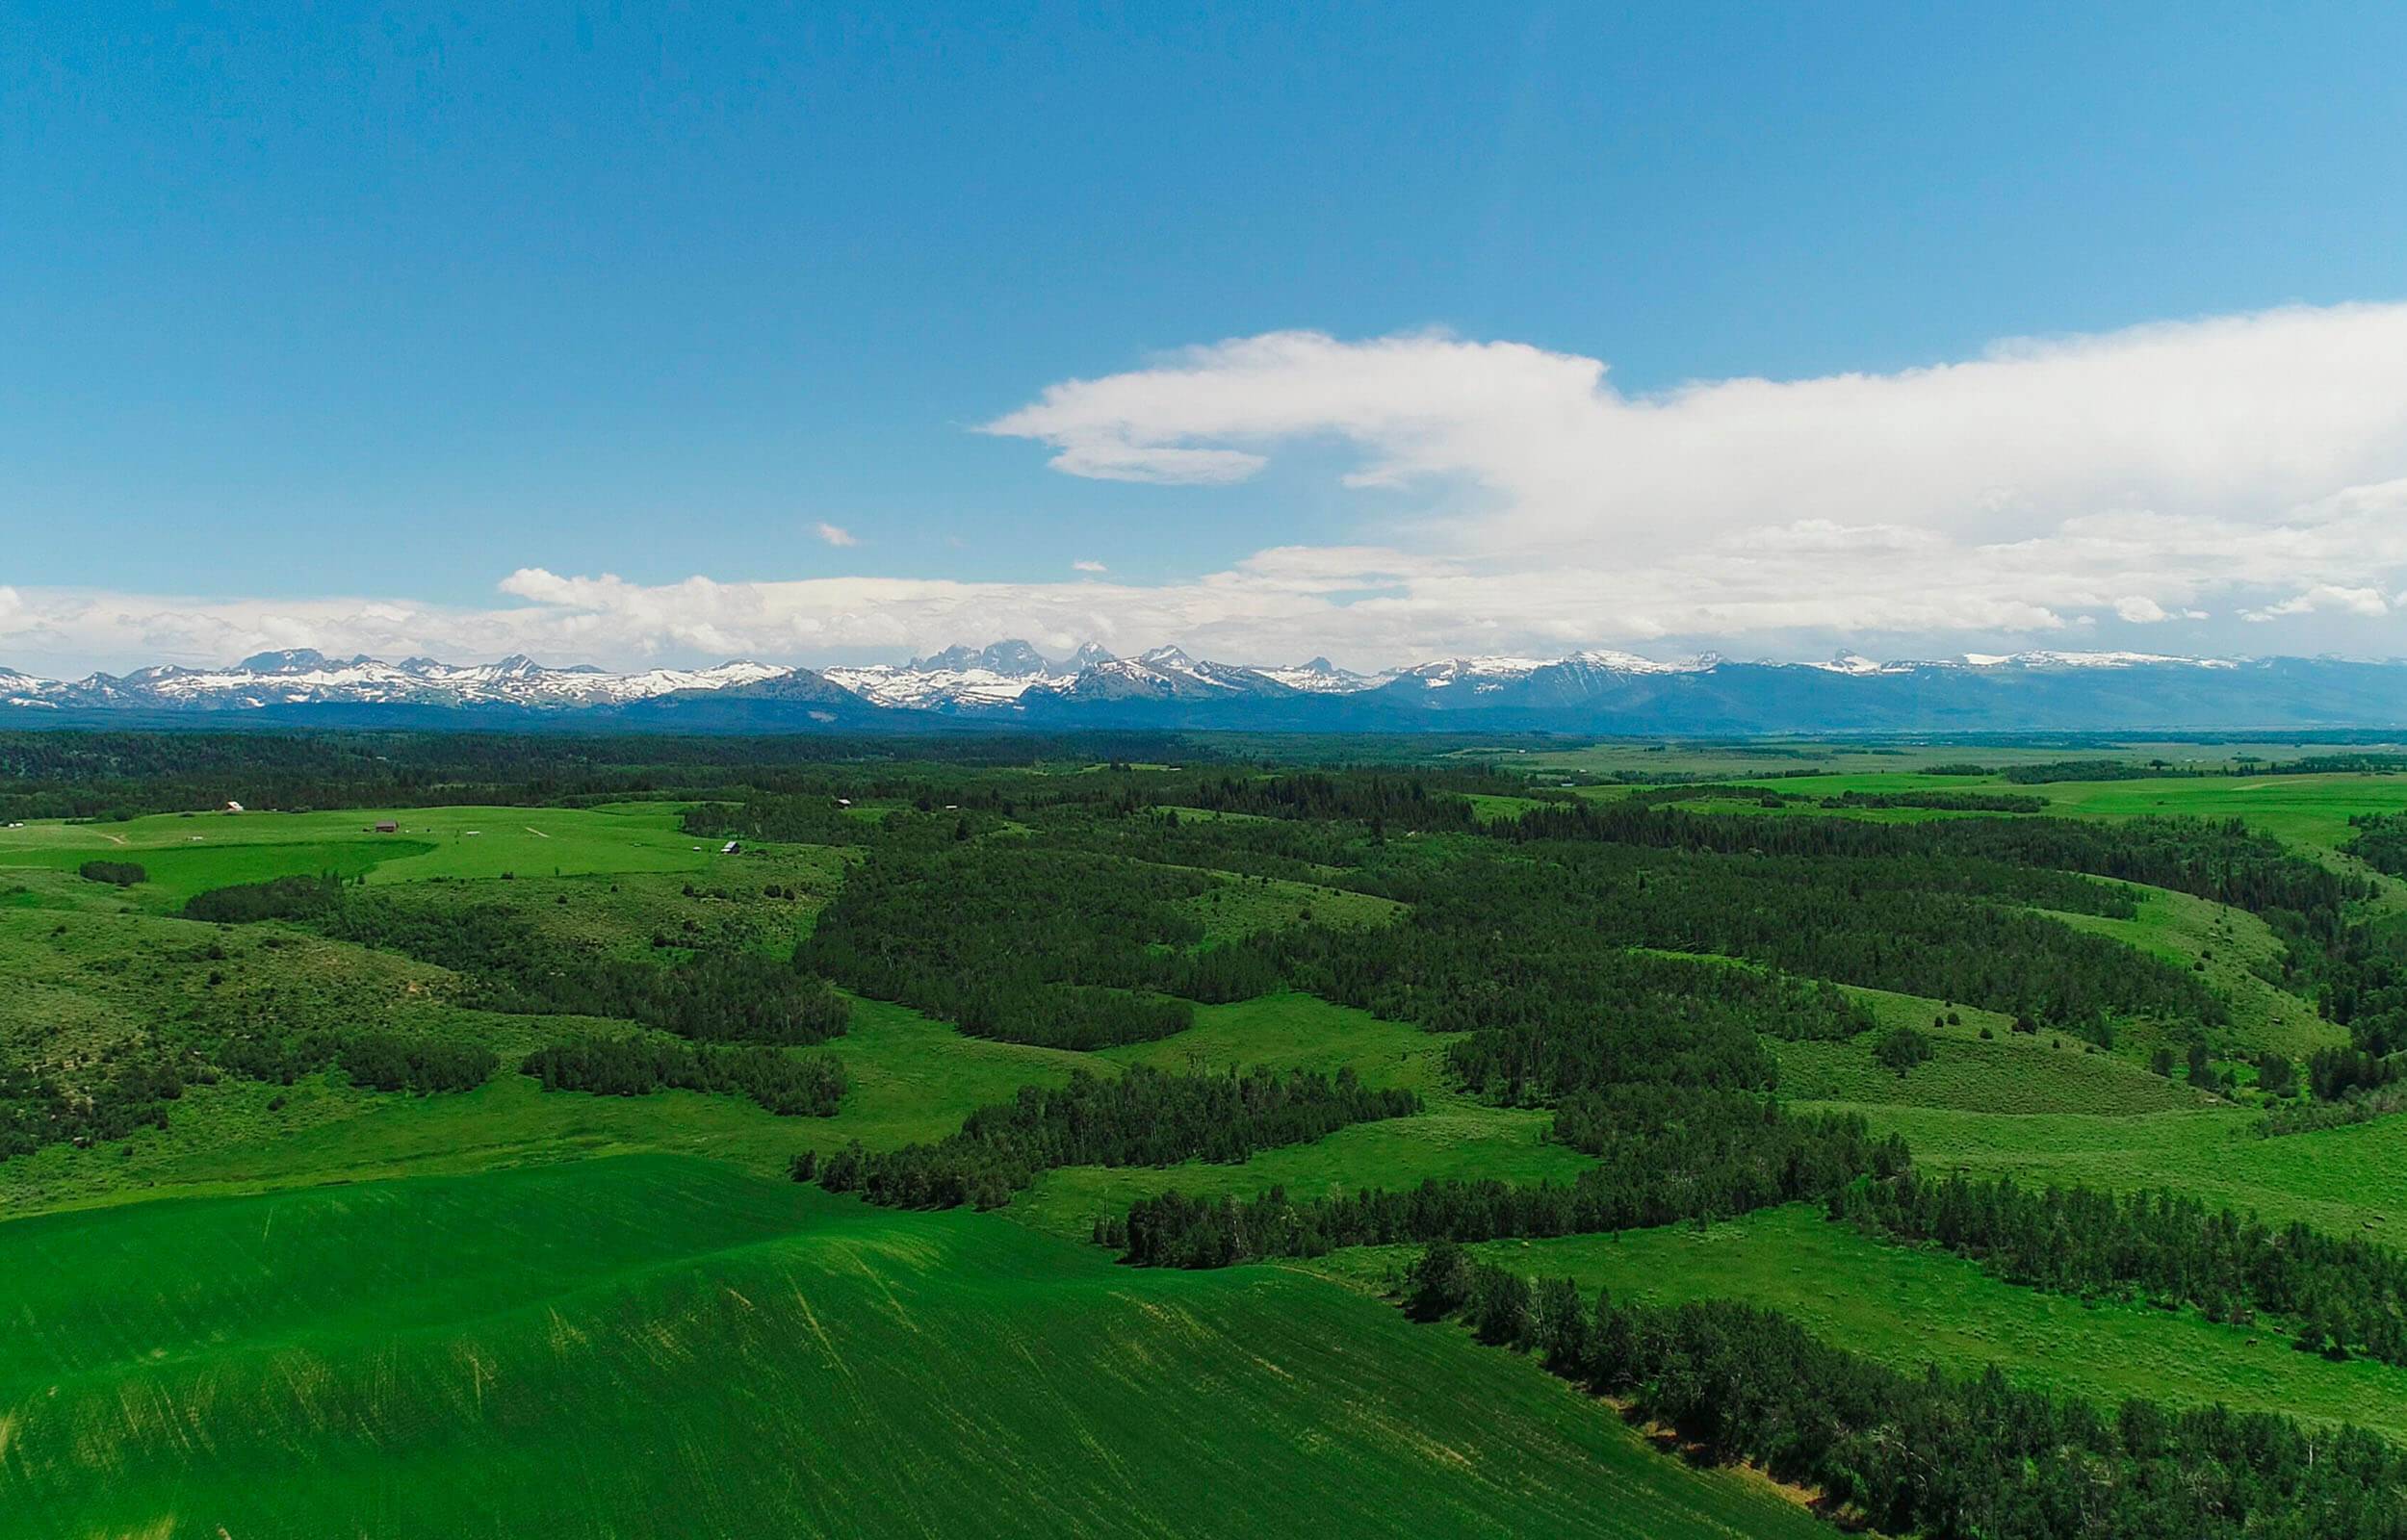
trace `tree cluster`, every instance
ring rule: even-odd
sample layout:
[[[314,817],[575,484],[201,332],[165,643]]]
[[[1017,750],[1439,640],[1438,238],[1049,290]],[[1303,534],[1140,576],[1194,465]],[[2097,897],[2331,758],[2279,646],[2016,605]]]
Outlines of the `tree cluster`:
[[[0,1161],[27,1154],[47,1144],[67,1142],[87,1144],[123,1139],[143,1127],[166,1127],[168,1104],[181,1097],[186,1088],[181,1072],[151,1060],[130,1059],[114,1065],[84,1087],[70,1087],[53,1071],[21,1065],[0,1065]]]
[[[183,916],[194,921],[228,924],[249,924],[276,920],[305,922],[324,916],[343,905],[346,890],[342,880],[331,873],[319,876],[289,876],[257,883],[234,885],[196,893],[184,904]]]
[[[2394,1540],[2407,1532],[2407,1456],[2364,1430],[2312,1428],[2278,1413],[2236,1413],[2220,1406],[2177,1412],[2139,1399],[2104,1413],[2089,1401],[2015,1388],[1993,1367],[1977,1378],[1905,1374],[1818,1340],[1784,1315],[1731,1301],[1705,1301],[1668,1307],[1618,1302],[1602,1291],[1591,1304],[1567,1278],[1536,1284],[1439,1244],[1419,1258],[1407,1283],[1404,1308],[1420,1320],[1460,1317],[1487,1343],[1537,1354],[1551,1372],[1622,1404],[1710,1459],[1752,1461],[1779,1479],[1817,1489],[1830,1507],[1881,1533],[1953,1540]]]
[[[2407,1257],[2361,1240],[2334,1238],[2297,1222],[2277,1227],[2168,1192],[2117,1194],[2083,1188],[2032,1190],[2007,1180],[1923,1179],[1911,1171],[1837,1194],[1831,1213],[1872,1235],[1945,1247],[2015,1283],[2087,1297],[2127,1297],[2197,1307],[2213,1320],[2245,1322],[2262,1313],[2295,1322],[2300,1346],[2340,1355],[2357,1351],[2389,1363],[2407,1363]]]
[[[499,1062],[494,1052],[479,1044],[460,1043],[377,1032],[359,1032],[343,1038],[335,1058],[353,1084],[377,1091],[429,1093],[474,1090],[489,1079]]]
[[[2356,832],[2342,848],[2344,853],[2354,856],[2369,866],[2390,876],[2407,878],[2407,812],[2358,814],[2349,820]]]
[[[1792,1114],[1769,1098],[1626,1085],[1601,1096],[1566,1103],[1557,1124],[1563,1138],[1595,1156],[1597,1164],[1568,1183],[1510,1184],[1492,1179],[1428,1181],[1410,1191],[1371,1190],[1299,1201],[1278,1187],[1252,1200],[1196,1198],[1177,1191],[1136,1202],[1125,1219],[1098,1220],[1094,1238],[1137,1265],[1208,1269],[1274,1257],[1310,1257],[1348,1245],[1603,1233],[1695,1219],[1724,1218],[1799,1199],[1825,1198],[1866,1173],[1889,1175],[1902,1168],[1908,1157],[1901,1140],[1873,1141],[1859,1116]]]
[[[1921,1032],[1909,1026],[1897,1026],[1879,1036],[1873,1044],[1872,1055],[1876,1064],[1902,1076],[1918,1065],[1928,1062],[1934,1055],[1930,1040]]]
[[[869,1154],[856,1142],[815,1168],[816,1179],[831,1192],[856,1192],[883,1207],[997,1207],[1044,1171],[1066,1166],[1170,1166],[1192,1160],[1241,1163],[1258,1150],[1312,1142],[1353,1124],[1418,1112],[1419,1098],[1408,1091],[1365,1089],[1348,1067],[1331,1076],[1255,1066],[1240,1073],[1176,1074],[1138,1065],[1118,1076],[1099,1077],[1078,1070],[1063,1088],[1022,1087],[1013,1102],[977,1110],[953,1136],[936,1143]]]
[[[864,994],[905,1003],[951,1020],[969,1035],[1082,1050],[1168,1036],[1193,1023],[1192,1001],[1247,998],[1277,987],[1277,974],[1264,962],[1242,954],[1197,956],[1204,924],[1185,903],[1211,889],[1212,880],[1198,873],[1014,840],[922,850],[880,848],[851,873],[836,899],[821,912],[798,961]]]
[[[1646,995],[1643,1017],[1625,1029],[1689,1040],[1687,1052],[1747,1053],[1755,1031],[1793,1039],[1851,1036],[1873,1024],[1831,988],[1789,980],[1831,980],[1985,1006],[2093,1040],[2108,1040],[2114,1019],[2146,1016],[2215,1024],[2228,1008],[2189,974],[2106,937],[1990,898],[1983,886],[2065,886],[2056,907],[2129,905],[2116,891],[2073,876],[1932,859],[1729,855],[1576,842],[1529,844],[1518,860],[1465,853],[1417,893],[1405,922],[1369,931],[1312,928],[1256,939],[1297,987],[1437,1030],[1488,1032],[1536,1021],[1540,1039],[1508,1058],[1506,1069],[1554,1053],[1583,1015],[1626,1015]],[[1785,979],[1715,964],[1629,955],[1632,948],[1746,959],[1770,966]],[[1459,1052],[1465,1074],[1492,1044],[1485,1040]],[[1779,824],[1786,820],[1727,818],[1701,822]]]
[[[1477,823],[1473,806],[1465,793],[1526,795],[1526,783],[1481,772],[1371,769],[1343,772],[1310,772],[1250,777],[1225,775],[1182,784],[1172,783],[1154,793],[1154,802],[1220,811],[1320,823],[1348,822],[1402,831],[1468,831]]]
[[[523,1060],[520,1072],[536,1079],[544,1090],[624,1096],[646,1095],[664,1089],[744,1095],[774,1115],[828,1116],[836,1114],[848,1084],[842,1063],[832,1054],[797,1055],[770,1046],[727,1047],[692,1045],[660,1038],[587,1039],[541,1047]]]
[[[811,1046],[846,1031],[850,1005],[824,981],[790,963],[747,952],[705,953],[666,966],[639,961],[583,956],[543,937],[525,917],[503,904],[460,902],[447,891],[401,897],[346,886],[338,877],[291,877],[209,890],[187,901],[186,917],[232,924],[278,919],[306,924],[332,938],[401,954],[452,968],[471,982],[466,1004],[512,1014],[568,1014],[629,1019],[696,1041]]]
[[[1822,799],[1821,807],[1830,809],[1921,809],[1951,812],[2030,814],[2045,812],[2051,805],[2043,798],[2030,794],[1974,791],[1917,791],[1875,792],[1852,790]]]

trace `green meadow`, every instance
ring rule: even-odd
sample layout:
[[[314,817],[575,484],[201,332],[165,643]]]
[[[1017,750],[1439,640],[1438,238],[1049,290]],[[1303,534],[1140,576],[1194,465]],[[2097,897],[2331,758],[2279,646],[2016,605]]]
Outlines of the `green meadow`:
[[[18,1220],[8,1227],[0,1312],[20,1324],[0,1345],[0,1525],[26,1536],[458,1536],[925,1535],[1557,1534],[1655,1540],[1814,1534],[1818,1522],[1759,1482],[1666,1461],[1607,1410],[1454,1333],[1424,1331],[1358,1294],[1290,1269],[1246,1269],[1209,1275],[1136,1272],[994,1216],[891,1214],[689,1158],[634,1157],[463,1177],[424,1178]],[[173,1259],[141,1285],[92,1290],[139,1258]]]
[[[679,832],[679,805],[646,803],[591,808],[439,808],[323,811],[166,814],[107,823],[37,823],[0,831],[0,882],[13,870],[71,870],[92,859],[142,864],[153,879],[127,893],[155,907],[170,907],[203,888],[329,871],[380,883],[640,872],[700,872],[712,867],[718,846]],[[376,824],[397,823],[396,833],[378,834]]]
[[[859,996],[833,1054],[848,1081],[834,1116],[776,1117],[738,1095],[545,1093],[515,1065],[533,1047],[631,1022],[486,1011],[452,965],[335,941],[297,924],[203,925],[179,917],[194,893],[282,876],[338,873],[404,911],[482,909],[565,954],[622,963],[794,952],[865,856],[843,819],[825,845],[749,840],[738,855],[683,831],[684,802],[563,808],[478,807],[149,817],[0,829],[0,1054],[88,1066],[207,1014],[296,1019],[491,1048],[501,1067],[473,1091],[376,1093],[330,1068],[290,1083],[195,1075],[161,1127],[0,1159],[0,1535],[115,1537],[789,1534],[1807,1536],[1828,1527],[1767,1480],[1670,1460],[1604,1406],[1458,1331],[1412,1325],[1384,1296],[1409,1247],[1197,1272],[1123,1268],[1088,1240],[1095,1222],[1155,1194],[1307,1198],[1437,1180],[1571,1181],[1591,1159],[1553,1139],[1548,1109],[1466,1093],[1446,1066],[1450,1037],[1289,990],[1197,1008],[1186,1031],[1086,1053],[969,1036],[935,1014]],[[2407,1223],[2407,1119],[2266,1139],[2253,1090],[2213,1097],[2145,1067],[2154,1047],[2186,1045],[2184,1023],[2126,1023],[2109,1051],[1959,1002],[1849,987],[1879,1027],[1924,1033],[1931,1057],[1900,1072],[1875,1061],[1875,1040],[1769,1041],[1784,1099],[1904,1135],[1923,1169],[2187,1192],[2263,1216],[2383,1240]],[[2138,1304],[2044,1296],[1943,1254],[1876,1244],[1797,1205],[1701,1226],[1479,1245],[1490,1261],[1656,1301],[1745,1297],[1899,1368],[1982,1369],[2058,1394],[2270,1409],[2407,1436],[2407,1370],[2292,1352],[2284,1337]],[[937,1142],[1022,1089],[1140,1065],[1180,1073],[1271,1066],[1414,1091],[1421,1110],[1221,1164],[1051,1169],[993,1213],[877,1210],[788,1178],[796,1155]],[[2182,894],[2142,888],[2135,918],[2056,917],[2187,971],[2231,1007],[2210,1046],[2227,1066],[2267,1048],[2299,1060],[2348,1036],[2277,983],[2282,943],[2262,918]],[[2079,817],[2236,816],[2331,860],[2354,812],[2407,807],[2407,777],[2214,777],[2020,787]],[[1601,745],[1525,757],[1567,773],[1691,766],[1799,793],[1973,788],[1994,780],[1923,773],[1949,758],[2062,758],[2067,751]],[[1351,933],[1410,923],[1412,909],[1314,857],[1277,879],[1203,866],[1213,886],[1178,903],[1213,948],[1308,922]],[[1406,894],[1479,837],[1458,830],[1396,846]],[[911,799],[863,796],[849,810],[866,841]],[[123,888],[76,875],[88,860],[140,862],[148,880]],[[1482,794],[1478,817],[1508,818],[1535,800]],[[1274,822],[1180,808],[1183,822]],[[978,837],[1019,840],[1031,825],[1012,818]]]

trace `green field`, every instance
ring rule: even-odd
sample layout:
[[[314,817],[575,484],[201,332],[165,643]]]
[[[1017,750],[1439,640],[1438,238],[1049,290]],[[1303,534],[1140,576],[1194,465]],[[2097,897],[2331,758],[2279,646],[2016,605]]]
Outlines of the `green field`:
[[[0,1159],[0,1536],[985,1534],[1808,1535],[1828,1527],[1763,1478],[1669,1460],[1608,1408],[1455,1328],[1411,1324],[1383,1294],[1413,1247],[1191,1272],[1117,1267],[1090,1232],[1150,1194],[1316,1197],[1448,1179],[1570,1182],[1592,1160],[1554,1138],[1546,1098],[1468,1094],[1448,1066],[1446,1035],[1292,990],[1196,1008],[1187,1030],[1086,1053],[966,1035],[937,1014],[854,995],[848,1031],[823,1045],[848,1077],[834,1116],[775,1117],[740,1095],[547,1093],[515,1067],[531,1048],[634,1022],[486,1010],[463,962],[356,946],[298,923],[209,926],[179,917],[194,893],[285,875],[343,874],[395,913],[485,912],[545,956],[662,966],[736,953],[774,962],[839,933],[846,874],[919,836],[976,850],[945,791],[866,795],[801,843],[747,839],[739,855],[683,829],[688,802],[155,816],[0,829],[0,1057],[80,1072],[205,1019],[262,1017],[491,1048],[501,1067],[473,1091],[377,1093],[328,1068],[290,1083],[196,1074],[159,1127]],[[2251,1070],[2227,1100],[2145,1067],[2197,1034],[2184,1021],[2121,1022],[2110,1051],[1961,1002],[1845,986],[1880,1029],[1843,1040],[1764,1040],[1793,1109],[1848,1111],[1908,1141],[1921,1169],[2157,1189],[2381,1241],[2407,1222],[2407,1118],[2265,1139]],[[1701,1226],[1479,1245],[1484,1258],[1655,1301],[1741,1296],[1898,1368],[1983,1369],[2059,1395],[2261,1408],[2407,1437],[2407,1370],[2292,1352],[2281,1329],[2213,1325],[2198,1314],[2043,1295],[1941,1254],[1877,1245],[1799,1204]],[[936,1142],[1019,1091],[1141,1065],[1179,1074],[1271,1066],[1414,1091],[1422,1108],[1226,1163],[1058,1168],[988,1213],[877,1210],[787,1177],[796,1155]],[[1178,935],[1212,949],[1311,924],[1358,944],[1399,937],[1425,886],[1491,842],[1457,827],[1385,844],[1376,882],[1323,846],[1260,874],[1180,853],[1211,886],[1175,900]],[[2056,918],[2176,965],[2230,1007],[2209,1046],[2226,1067],[2266,1048],[2296,1060],[2349,1038],[2278,979],[2283,946],[2264,918],[2177,892],[2140,888],[2134,919]],[[2407,777],[2221,777],[2018,786],[2079,817],[2238,816],[2329,862],[2353,812],[2407,806]],[[2066,757],[2065,750],[1611,745],[1526,757],[1577,774],[1670,765],[1738,778],[1806,766],[1829,773],[1762,783],[1794,795],[1998,785],[1917,766]],[[1261,842],[1281,820],[1180,807],[1180,822]],[[1927,1035],[1932,1057],[1899,1074],[1872,1051],[1897,1026]],[[1022,807],[979,824],[975,840],[1044,839],[1046,817]],[[91,859],[142,862],[149,880],[124,889],[75,875]],[[1480,911],[1477,948],[1513,959],[1522,940]],[[1536,800],[1481,793],[1476,815],[1506,818]],[[1746,798],[1689,809],[1762,815]]]
[[[497,1536],[1268,1534],[1771,1536],[1817,1533],[1818,1523],[1759,1483],[1665,1461],[1605,1409],[1458,1335],[1414,1328],[1385,1306],[1295,1270],[1244,1270],[1204,1276],[1135,1272],[991,1216],[887,1214],[697,1161],[643,1157],[455,1179],[433,1178],[23,1220],[10,1226],[0,1314],[22,1323],[0,1346],[0,1526],[24,1535]],[[91,1289],[133,1256],[174,1260],[95,1311]]]
[[[127,890],[136,899],[166,908],[206,887],[330,870],[385,882],[640,872],[701,872],[713,866],[717,846],[679,833],[677,805],[651,803],[586,808],[466,807],[279,813],[158,815],[113,823],[39,823],[0,831],[0,881],[13,869],[70,870],[90,860],[134,861],[150,870],[153,882]],[[397,822],[397,833],[377,834],[375,824]]]

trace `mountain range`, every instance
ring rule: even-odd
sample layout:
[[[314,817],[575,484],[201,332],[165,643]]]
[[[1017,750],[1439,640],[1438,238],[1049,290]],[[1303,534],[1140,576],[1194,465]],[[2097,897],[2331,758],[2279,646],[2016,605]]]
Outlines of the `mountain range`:
[[[513,723],[711,732],[1002,726],[1362,732],[1490,731],[1690,734],[2386,728],[2407,725],[2407,662],[2306,658],[2189,658],[2128,653],[2033,652],[1885,663],[1848,653],[1824,663],[1739,662],[1712,655],[1672,663],[1617,652],[1584,652],[1558,658],[1460,656],[1365,676],[1317,657],[1294,666],[1259,667],[1201,660],[1173,646],[1123,659],[1091,643],[1059,661],[1012,639],[975,650],[958,646],[901,664],[798,669],[738,659],[708,668],[612,673],[588,665],[549,668],[522,655],[479,665],[331,657],[306,648],[263,653],[222,669],[163,665],[66,681],[0,669],[0,724],[251,715],[272,721],[495,726]]]

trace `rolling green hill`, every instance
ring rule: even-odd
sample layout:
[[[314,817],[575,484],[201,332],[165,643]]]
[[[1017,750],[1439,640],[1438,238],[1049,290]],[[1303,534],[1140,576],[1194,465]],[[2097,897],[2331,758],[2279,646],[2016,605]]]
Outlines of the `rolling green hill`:
[[[644,1158],[64,1215],[6,1226],[0,1337],[0,1532],[30,1536],[270,1537],[841,1535],[1591,1535],[1650,1540],[1816,1534],[1818,1523],[1762,1483],[1664,1460],[1606,1410],[1453,1334],[1422,1331],[1355,1293],[1290,1270],[1147,1274],[992,1216],[891,1214],[689,1159]]]

